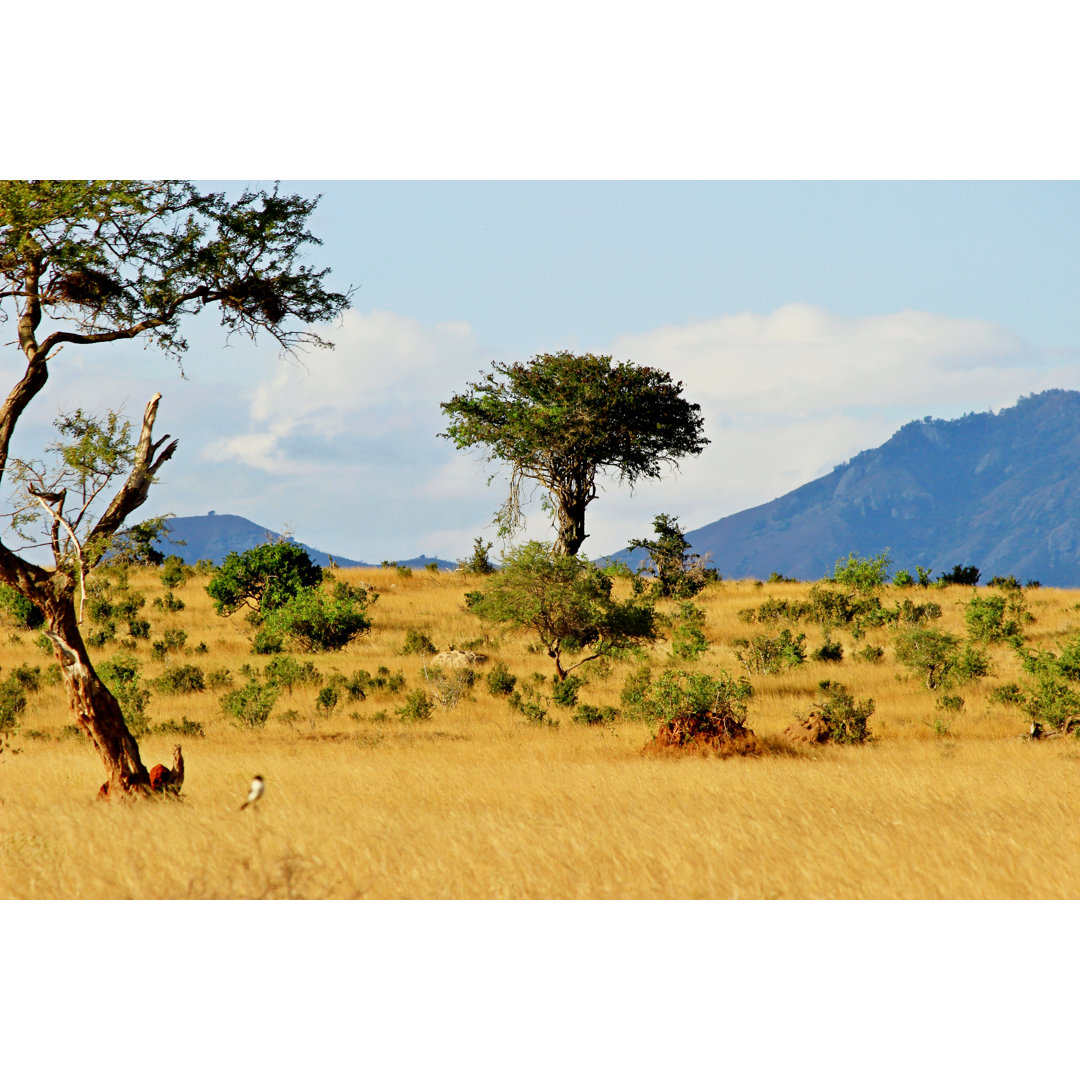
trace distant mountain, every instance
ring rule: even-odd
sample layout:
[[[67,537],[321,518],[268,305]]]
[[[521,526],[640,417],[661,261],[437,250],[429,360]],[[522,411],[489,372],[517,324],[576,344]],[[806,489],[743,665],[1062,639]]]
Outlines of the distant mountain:
[[[281,534],[237,515],[211,512],[203,516],[170,518],[167,522],[168,536],[157,543],[156,547],[166,555],[178,555],[189,565],[206,558],[218,564],[232,551],[243,552],[274,539],[281,539]],[[324,552],[295,541],[309,556],[316,565],[327,567],[331,558],[338,567],[369,567],[375,565]],[[397,560],[399,565],[420,568],[437,561],[441,569],[454,569],[457,563],[421,555],[407,560]]]
[[[881,447],[864,451],[832,472],[766,504],[724,518],[685,534],[697,553],[710,553],[709,562],[728,578],[765,577],[774,572],[811,581],[832,572],[837,559],[853,551],[869,557],[888,549],[894,570],[922,565],[941,573],[958,564],[979,566],[983,583],[998,574],[1060,587],[1080,587],[1080,391],[1053,390],[1021,398],[1015,406],[994,412],[972,414],[950,421],[926,419],[908,423]],[[624,550],[611,557],[638,564],[644,553]]]

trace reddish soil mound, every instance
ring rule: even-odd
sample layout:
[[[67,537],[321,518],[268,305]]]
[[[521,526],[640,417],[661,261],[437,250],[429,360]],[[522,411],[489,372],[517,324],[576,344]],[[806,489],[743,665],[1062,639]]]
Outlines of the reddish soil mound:
[[[784,730],[783,737],[792,742],[814,744],[821,744],[830,741],[831,733],[829,725],[818,711],[812,710],[806,718],[798,717],[794,723]]]
[[[683,755],[727,757],[756,755],[763,752],[763,745],[756,735],[740,721],[731,717],[724,718],[710,712],[698,716],[677,718],[661,725],[655,737],[642,748],[642,753],[648,755]]]

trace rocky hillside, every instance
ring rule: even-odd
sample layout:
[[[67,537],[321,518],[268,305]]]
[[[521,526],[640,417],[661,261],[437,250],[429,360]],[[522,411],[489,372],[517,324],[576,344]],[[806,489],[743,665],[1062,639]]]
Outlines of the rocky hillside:
[[[1080,391],[1053,390],[1019,399],[1016,405],[996,413],[971,414],[952,421],[926,419],[907,424],[882,446],[861,453],[829,474],[772,501],[688,532],[687,538],[726,578],[765,577],[773,572],[813,580],[831,572],[838,557],[854,551],[867,556],[889,549],[894,570],[922,565],[939,572],[959,564],[979,566],[983,582],[998,574],[1060,587],[1080,587]],[[636,563],[642,554],[622,552],[613,557]]]

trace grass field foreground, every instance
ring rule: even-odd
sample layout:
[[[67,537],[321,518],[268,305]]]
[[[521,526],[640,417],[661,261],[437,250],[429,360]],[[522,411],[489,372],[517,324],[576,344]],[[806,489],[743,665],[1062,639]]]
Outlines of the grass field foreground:
[[[484,674],[499,660],[520,680],[549,693],[552,663],[523,636],[498,637],[464,609],[463,597],[480,579],[421,571],[405,576],[391,569],[338,571],[340,579],[377,587],[370,633],[340,653],[303,655],[324,679],[384,668],[405,684],[318,709],[315,683],[282,693],[263,728],[241,728],[220,707],[225,686],[187,694],[153,692],[146,710],[152,732],[139,739],[146,765],[170,761],[174,742],[182,742],[187,766],[183,800],[117,806],[94,801],[103,768],[81,734],[73,733],[60,686],[48,685],[31,695],[11,752],[0,755],[0,896],[11,898],[481,898],[650,899],[1070,898],[1080,895],[1080,823],[1073,812],[1080,775],[1080,744],[1071,739],[1023,742],[1029,721],[1018,707],[990,700],[993,687],[1023,679],[1015,653],[1006,645],[989,646],[993,674],[961,688],[963,710],[942,713],[933,695],[892,658],[893,630],[871,629],[856,642],[841,629],[830,635],[846,647],[842,663],[813,661],[770,675],[754,675],[748,722],[769,748],[763,757],[729,759],[642,757],[649,730],[640,723],[577,724],[568,708],[549,707],[550,723],[533,724],[486,688]],[[243,664],[262,671],[272,657],[251,655],[244,617],[216,617],[199,577],[172,591],[185,607],[173,613],[152,604],[166,592],[154,570],[133,571],[130,587],[146,595],[152,637],[125,651],[107,642],[94,657],[135,656],[145,686],[171,665],[191,664],[241,680]],[[737,613],[770,597],[804,598],[809,584],[721,582],[698,596],[710,649],[693,667],[744,673],[730,642],[754,632]],[[780,737],[797,712],[807,714],[822,679],[841,680],[858,698],[873,697],[872,741],[860,746],[798,747]],[[401,653],[409,630],[489,656],[473,686],[453,708],[437,706],[426,720],[401,715],[410,693],[427,687],[424,655]],[[1027,646],[1050,648],[1080,627],[1080,591],[1028,590]],[[587,664],[580,701],[615,708],[633,663]],[[962,636],[970,587],[886,591],[885,602],[909,595],[941,604],[940,628]],[[31,631],[0,630],[0,675],[24,664],[48,667]],[[151,645],[170,629],[185,631],[184,648],[155,659]],[[255,809],[238,811],[255,772],[267,777],[267,793]],[[666,641],[649,648],[654,672],[673,664]],[[868,644],[882,646],[884,659],[876,663],[852,658]],[[159,729],[186,723],[202,725],[202,737]],[[820,628],[803,626],[809,651],[823,643]]]

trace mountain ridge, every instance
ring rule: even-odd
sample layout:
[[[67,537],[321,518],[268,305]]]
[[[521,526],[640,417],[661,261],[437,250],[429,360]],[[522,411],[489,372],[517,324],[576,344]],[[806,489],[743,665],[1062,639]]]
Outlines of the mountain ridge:
[[[993,412],[971,413],[954,420],[921,419],[904,424],[885,444],[861,452],[823,476],[773,500],[686,532],[687,542],[726,578],[765,577],[772,573],[813,580],[832,572],[837,559],[855,551],[867,557],[888,550],[894,570],[922,565],[940,572],[958,563],[980,567],[983,582],[996,575],[1010,575],[1060,587],[1080,586],[1080,391],[1050,390],[1020,398],[1015,405]],[[638,565],[643,554],[625,549],[609,557]]]
[[[231,551],[243,552],[264,543],[284,538],[284,533],[269,529],[239,515],[210,511],[206,515],[169,518],[166,522],[167,534],[154,544],[166,556],[175,555],[192,564],[203,558],[219,564]],[[294,543],[307,553],[316,565],[328,567],[331,561],[341,568],[370,567],[377,565],[321,551],[292,538]],[[411,559],[397,561],[397,565],[419,569],[435,561],[441,569],[454,569],[456,563],[421,554]]]

